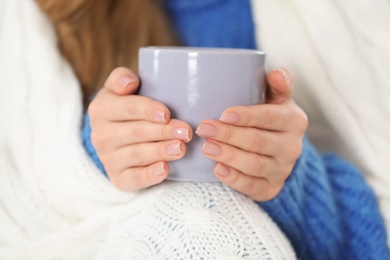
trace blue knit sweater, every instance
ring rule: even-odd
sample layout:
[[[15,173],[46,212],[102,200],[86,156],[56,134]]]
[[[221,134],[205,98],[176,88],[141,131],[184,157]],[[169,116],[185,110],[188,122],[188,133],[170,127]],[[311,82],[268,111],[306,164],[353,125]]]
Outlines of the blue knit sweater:
[[[305,138],[302,153],[285,185],[279,195],[272,200],[264,203],[258,203],[270,216],[286,234],[300,259],[389,259],[390,255],[386,244],[387,236],[383,221],[378,208],[376,198],[361,174],[356,168],[335,155],[320,155]],[[184,44],[190,46],[245,48],[253,49],[257,47],[255,41],[250,0],[166,0],[166,7]],[[104,172],[103,168],[90,141],[90,133],[89,118],[86,114],[82,137],[84,146],[99,168]]]

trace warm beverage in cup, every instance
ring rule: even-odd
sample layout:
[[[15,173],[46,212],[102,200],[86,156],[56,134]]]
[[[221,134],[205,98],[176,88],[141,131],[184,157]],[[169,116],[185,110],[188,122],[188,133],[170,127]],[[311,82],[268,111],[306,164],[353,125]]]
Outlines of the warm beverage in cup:
[[[171,112],[171,118],[175,118],[189,123],[194,131],[201,122],[206,119],[219,119],[222,113],[226,108],[234,106],[245,106],[263,103],[265,99],[266,74],[265,69],[265,54],[259,51],[238,49],[174,47],[147,47],[139,49],[139,75],[141,82],[139,94],[149,97],[166,105]],[[200,150],[204,140],[194,134],[192,141],[188,143],[186,155],[180,160],[169,162],[170,172],[167,179],[176,180],[205,181],[218,181],[213,172],[215,161],[205,157]]]

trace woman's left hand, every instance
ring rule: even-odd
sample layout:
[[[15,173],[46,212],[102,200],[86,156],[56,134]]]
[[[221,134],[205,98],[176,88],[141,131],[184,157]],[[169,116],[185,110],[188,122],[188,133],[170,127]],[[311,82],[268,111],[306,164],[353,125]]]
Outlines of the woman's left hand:
[[[225,110],[219,120],[205,120],[199,126],[196,132],[200,137],[207,138],[202,147],[203,154],[209,158],[217,162],[214,168],[214,174],[225,184],[257,201],[266,201],[274,198],[280,191],[293,168],[302,151],[302,140],[308,124],[307,116],[292,98],[293,78],[292,74],[286,69],[272,70],[268,75],[269,86],[266,104],[243,107],[232,107]]]

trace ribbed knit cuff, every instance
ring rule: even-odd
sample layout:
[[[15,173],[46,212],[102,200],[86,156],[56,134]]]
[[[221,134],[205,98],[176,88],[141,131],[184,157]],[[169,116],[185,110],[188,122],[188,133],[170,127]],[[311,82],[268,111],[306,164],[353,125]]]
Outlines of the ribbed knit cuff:
[[[90,119],[88,113],[89,112],[86,112],[84,117],[83,128],[82,127],[81,133],[82,143],[87,152],[101,172],[107,176],[106,172],[103,165],[99,159],[99,158],[93,145],[92,146],[91,138],[91,134]]]
[[[331,248],[335,249],[341,241],[340,235],[337,229],[338,225],[338,218],[332,197],[332,193],[327,178],[326,171],[322,162],[321,158],[305,137],[303,144],[303,151],[285,185],[277,197],[270,201],[259,204],[281,228],[289,238],[298,255],[303,257],[311,255],[310,249],[316,248],[318,256],[329,254]],[[333,239],[325,241],[320,238],[324,235]]]
[[[328,172],[331,185],[334,191],[334,197],[341,217],[341,227],[344,239],[343,253],[347,252],[343,259],[390,259],[390,253],[387,244],[388,237],[383,218],[379,209],[377,198],[371,188],[367,183],[364,177],[356,167],[333,154],[327,154],[323,156],[323,160]]]
[[[351,165],[335,155],[320,156],[307,139],[305,139],[303,151],[284,187],[275,199],[259,204],[270,216],[284,232],[292,244],[299,258],[304,259],[388,259],[388,252],[386,244],[386,232],[375,197],[362,175]]]

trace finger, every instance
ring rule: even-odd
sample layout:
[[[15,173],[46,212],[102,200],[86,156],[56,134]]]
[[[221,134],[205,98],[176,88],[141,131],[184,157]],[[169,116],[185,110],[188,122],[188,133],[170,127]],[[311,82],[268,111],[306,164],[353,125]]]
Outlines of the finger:
[[[233,168],[224,165],[220,163],[217,163],[214,168],[214,174],[220,181],[234,189],[248,196],[252,199],[256,201],[260,201],[264,202],[272,199],[278,194],[282,186],[283,185],[272,186],[266,179],[262,178],[258,178],[251,176],[246,175],[239,171]]]
[[[106,148],[117,149],[124,146],[135,144],[177,139],[188,143],[192,138],[192,128],[186,123],[180,120],[172,119],[167,125],[158,124],[146,121],[115,122],[107,125],[106,128],[100,131],[100,137],[94,138],[93,143],[96,148],[100,147],[100,148],[104,149]]]
[[[287,131],[291,129],[295,129],[294,120],[301,114],[295,112],[290,106],[284,105],[283,106],[274,104],[265,104],[261,105],[247,106],[232,107],[225,110],[222,114],[219,120],[225,123],[229,124],[233,124],[237,126],[251,127],[255,127],[255,128],[273,131]]]
[[[219,162],[223,164],[231,167],[245,174],[250,176],[267,178],[268,180],[277,181],[281,180],[286,176],[281,176],[275,173],[275,169],[279,169],[279,163],[271,157],[263,156],[241,150],[235,147],[214,141],[206,140],[203,145],[201,149],[203,154],[207,157],[215,161]]]
[[[112,71],[106,80],[104,84],[104,88],[103,89],[111,92],[117,95],[126,95],[132,93],[133,93],[138,89],[139,85],[139,80],[137,76],[130,69],[123,67],[118,67]]]
[[[203,138],[209,138],[241,149],[250,152],[270,156],[280,155],[283,150],[282,148],[287,144],[283,142],[284,138],[283,137],[287,133],[279,133],[248,127],[242,127],[226,124],[216,120],[205,120],[197,127],[196,133]]]
[[[168,174],[169,170],[169,166],[164,162],[158,162],[151,165],[144,167],[139,167],[129,168],[118,174],[114,176],[110,177],[110,179],[115,186],[121,190],[130,192],[132,191],[136,191],[143,188],[149,187],[156,184],[160,183],[165,180]]]
[[[293,87],[293,77],[292,73],[288,70],[284,68],[278,68],[271,71],[268,75],[269,91],[267,93],[267,103],[278,104],[285,102],[292,99]]]
[[[107,93],[99,93],[97,97],[92,101],[89,107],[88,112],[91,118],[91,124],[100,120],[106,120],[114,122],[121,122],[135,120],[145,120],[164,124],[168,122],[170,117],[170,110],[163,104],[144,96],[132,95],[122,96],[119,98],[114,94],[105,92]]]
[[[121,148],[117,150],[108,158],[101,158],[103,163],[108,166],[107,171],[116,172],[122,172],[124,169],[133,167],[146,166],[154,163],[160,161],[171,161],[179,159],[183,157],[186,151],[186,145],[181,141],[175,140],[173,141],[165,141],[159,142],[138,144],[126,146]]]

